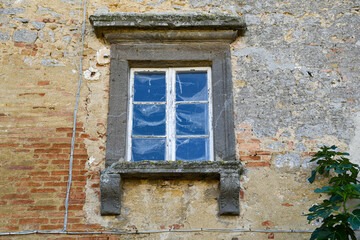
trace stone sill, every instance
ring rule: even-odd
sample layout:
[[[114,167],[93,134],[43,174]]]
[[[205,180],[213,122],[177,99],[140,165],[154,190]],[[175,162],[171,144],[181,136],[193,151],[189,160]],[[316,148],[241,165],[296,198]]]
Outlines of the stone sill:
[[[237,161],[206,161],[200,162],[170,161],[142,161],[140,162],[119,162],[114,164],[108,171],[114,173],[118,173],[125,177],[129,177],[130,178],[135,175],[137,179],[139,178],[138,174],[146,178],[151,177],[154,175],[157,177],[164,177],[169,175],[173,177],[178,177],[183,175],[194,178],[211,177],[218,175],[219,177],[221,173],[235,173],[240,174],[241,168],[241,163]]]
[[[219,179],[219,211],[220,215],[239,215],[239,202],[240,180],[240,175],[242,168],[240,161],[188,162],[181,162],[177,161],[169,162],[159,162],[143,161],[141,162],[117,162],[105,170],[101,175],[101,215],[116,215],[120,214],[121,207],[120,203],[121,189],[121,183],[123,179],[171,179],[175,178],[190,179]]]

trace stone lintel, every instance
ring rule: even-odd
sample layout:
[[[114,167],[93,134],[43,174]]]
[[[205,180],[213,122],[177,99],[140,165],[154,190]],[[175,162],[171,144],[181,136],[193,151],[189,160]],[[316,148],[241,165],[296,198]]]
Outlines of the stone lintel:
[[[240,161],[188,162],[181,162],[177,161],[169,162],[159,162],[144,161],[140,162],[119,162],[114,164],[103,172],[101,176],[101,207],[103,216],[111,214],[115,215],[120,214],[120,196],[121,194],[120,179],[172,179],[176,178],[187,179],[220,179],[219,211],[220,215],[239,215],[239,202],[240,180],[240,175],[242,168]],[[114,194],[118,194],[115,199]],[[113,188],[119,188],[116,190]]]
[[[104,37],[108,39],[110,43],[115,43],[114,40],[118,41],[137,41],[141,40],[148,41],[160,40],[162,41],[166,40],[173,41],[177,40],[182,41],[191,41],[199,37],[203,41],[209,40],[213,42],[214,40],[231,42],[235,40],[237,36],[241,35],[245,30],[246,26],[243,18],[236,16],[216,14],[212,15],[198,14],[158,14],[120,13],[111,13],[107,14],[90,16],[90,21],[93,26],[95,32],[98,37]]]

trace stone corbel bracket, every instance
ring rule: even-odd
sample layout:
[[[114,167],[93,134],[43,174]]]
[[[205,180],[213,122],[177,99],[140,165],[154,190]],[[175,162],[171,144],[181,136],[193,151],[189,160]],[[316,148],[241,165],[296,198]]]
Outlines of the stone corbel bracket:
[[[121,184],[124,179],[179,179],[219,179],[219,215],[239,215],[240,174],[242,169],[241,163],[237,161],[193,162],[155,162],[144,161],[140,162],[119,162],[114,164],[101,173],[101,215],[119,215],[121,211]]]

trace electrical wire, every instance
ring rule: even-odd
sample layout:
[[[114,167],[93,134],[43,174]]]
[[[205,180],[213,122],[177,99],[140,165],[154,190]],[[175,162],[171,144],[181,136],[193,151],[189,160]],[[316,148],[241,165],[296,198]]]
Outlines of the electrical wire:
[[[180,233],[193,232],[211,232],[228,233],[247,232],[270,233],[311,233],[314,231],[308,230],[288,230],[266,229],[208,229],[203,228],[199,229],[179,229],[159,230],[137,231],[139,230],[133,231],[109,231],[87,232],[78,232],[56,231],[27,231],[8,233],[0,233],[0,236],[11,235],[19,235],[42,234],[57,234],[78,235],[101,234],[111,234],[115,235],[134,234],[155,234],[168,233],[170,232],[175,233],[182,232]]]
[[[83,61],[84,43],[84,39],[86,27],[86,10],[87,2],[86,0],[84,1],[83,14],[83,19],[82,28],[81,41],[82,47],[81,45],[80,64],[78,71],[79,73],[79,78],[75,107],[74,112],[73,127],[71,145],[71,151],[69,163],[69,174],[68,179],[66,196],[65,203],[65,213],[64,220],[63,231],[67,231],[68,210],[69,206],[69,201],[71,186],[72,180],[73,160],[75,141],[76,130],[77,116],[79,101],[80,93],[82,82],[82,71]]]

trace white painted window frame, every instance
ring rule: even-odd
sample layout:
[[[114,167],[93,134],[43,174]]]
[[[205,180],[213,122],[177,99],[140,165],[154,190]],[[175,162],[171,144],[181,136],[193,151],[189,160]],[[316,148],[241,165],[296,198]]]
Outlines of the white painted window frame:
[[[166,140],[165,161],[175,161],[176,157],[176,104],[197,103],[208,103],[208,117],[209,135],[197,135],[181,136],[180,138],[209,137],[209,160],[214,162],[214,154],[213,123],[213,109],[212,82],[211,67],[178,67],[174,68],[130,68],[129,85],[128,113],[127,136],[126,151],[127,161],[131,161],[132,149],[132,135],[133,113],[134,80],[134,72],[165,72],[166,82],[166,102],[137,102],[137,104],[166,104],[166,136],[156,136],[153,138],[160,137],[165,137]],[[177,103],[176,100],[176,72],[184,72],[187,71],[207,71],[208,101],[184,101]],[[148,137],[139,137],[143,139]]]

